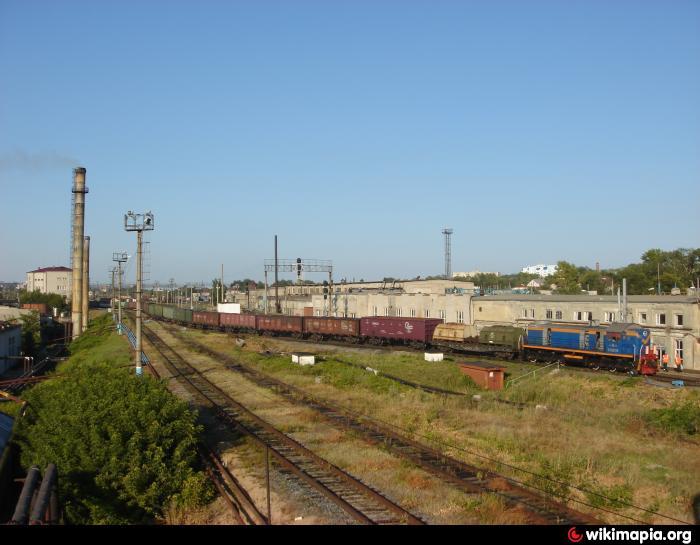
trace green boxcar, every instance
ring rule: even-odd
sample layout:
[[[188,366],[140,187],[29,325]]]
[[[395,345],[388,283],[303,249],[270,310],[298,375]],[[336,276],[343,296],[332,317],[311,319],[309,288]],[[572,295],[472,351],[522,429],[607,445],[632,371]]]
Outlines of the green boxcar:
[[[508,326],[489,326],[482,329],[479,334],[479,343],[506,346],[515,350],[519,348],[520,339],[524,336],[525,332],[523,328]]]
[[[192,309],[179,308],[175,307],[174,312],[174,319],[181,322],[190,323],[192,322]]]
[[[163,318],[170,320],[174,320],[175,318],[175,307],[171,306],[164,305],[163,307],[162,314]]]
[[[154,316],[155,314],[155,306],[157,306],[153,303],[148,303],[145,310],[149,315]]]

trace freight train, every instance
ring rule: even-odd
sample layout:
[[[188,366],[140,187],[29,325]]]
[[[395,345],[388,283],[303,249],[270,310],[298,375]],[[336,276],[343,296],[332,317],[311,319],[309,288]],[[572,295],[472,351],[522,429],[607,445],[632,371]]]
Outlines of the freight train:
[[[429,348],[449,349],[460,353],[544,362],[555,362],[648,375],[656,374],[658,367],[658,356],[652,345],[649,329],[632,323],[615,323],[608,325],[587,325],[550,322],[534,322],[524,327],[502,326],[486,326],[476,335],[469,335],[471,327],[464,324],[446,323],[441,319],[406,317],[379,317],[347,318],[223,313],[193,310],[166,305],[149,303],[144,305],[146,313],[152,318],[203,329],[270,335],[284,335],[315,341],[331,340],[374,345],[398,344],[423,349]]]

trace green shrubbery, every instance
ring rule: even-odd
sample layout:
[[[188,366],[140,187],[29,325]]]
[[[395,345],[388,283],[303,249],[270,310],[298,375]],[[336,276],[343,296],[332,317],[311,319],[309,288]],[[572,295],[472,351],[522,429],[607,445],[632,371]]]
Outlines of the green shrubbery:
[[[73,358],[59,370],[62,376],[34,387],[24,396],[30,405],[26,417],[18,421],[15,438],[21,449],[21,463],[26,468],[35,464],[42,468],[52,461],[59,468],[61,501],[67,521],[76,524],[91,524],[149,522],[163,515],[169,506],[194,507],[211,500],[212,490],[202,473],[194,469],[197,461],[196,446],[200,430],[194,413],[159,382],[147,376],[136,378],[123,367],[96,361],[95,354],[103,353],[115,341],[122,346],[122,357],[128,357],[123,340],[106,334],[101,345],[86,335],[72,346]]]
[[[668,432],[692,435],[700,433],[700,400],[696,399],[690,399],[683,402],[676,403],[669,408],[655,409],[651,410],[645,415],[645,419],[648,425],[661,429]]]

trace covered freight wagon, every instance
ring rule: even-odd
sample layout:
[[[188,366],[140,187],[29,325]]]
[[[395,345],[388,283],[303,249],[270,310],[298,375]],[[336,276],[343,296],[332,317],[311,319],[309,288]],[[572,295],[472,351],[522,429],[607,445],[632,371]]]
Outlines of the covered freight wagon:
[[[436,328],[439,324],[443,323],[443,319],[425,318],[397,317],[365,317],[360,319],[360,335],[363,337],[370,337],[398,341],[414,341],[422,343],[430,343],[433,338],[433,334]]]
[[[302,333],[302,317],[275,315],[256,315],[256,328],[261,331]]]
[[[256,326],[256,318],[254,314],[220,313],[220,326],[226,328],[248,329],[255,330]]]
[[[305,317],[303,321],[303,331],[307,334],[311,334],[337,336],[351,336],[355,337],[359,336],[360,329],[359,325],[360,319],[348,318],[320,317]]]
[[[219,313],[214,312],[200,311],[193,311],[193,323],[201,326],[218,327],[219,325]]]

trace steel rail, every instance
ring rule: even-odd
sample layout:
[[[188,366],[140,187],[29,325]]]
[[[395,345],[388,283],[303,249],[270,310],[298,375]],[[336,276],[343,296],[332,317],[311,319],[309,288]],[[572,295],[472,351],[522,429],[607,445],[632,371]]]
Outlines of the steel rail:
[[[198,449],[198,453],[208,477],[228,506],[233,516],[240,524],[265,525],[269,522],[259,511],[248,494],[223,464],[214,451],[207,443],[201,442]],[[160,374],[150,361],[146,368],[156,379],[161,379]],[[245,520],[241,515],[245,515]]]
[[[205,399],[214,409],[220,418],[250,437],[260,446],[268,448],[276,461],[334,503],[357,521],[367,524],[395,524],[399,523],[420,524],[424,522],[363,483],[314,453],[250,411],[207,379],[148,327],[144,325],[144,335],[164,359],[165,364],[189,384],[194,393]]]
[[[228,369],[242,374],[258,385],[271,389],[293,401],[299,402],[319,412],[329,420],[357,432],[370,443],[382,445],[398,455],[410,460],[420,467],[439,477],[467,493],[494,493],[503,498],[508,505],[515,508],[524,507],[531,515],[531,522],[550,524],[587,524],[599,522],[594,517],[574,510],[558,502],[551,501],[528,489],[520,483],[509,477],[465,463],[405,436],[361,414],[319,399],[299,388],[282,381],[193,340],[187,339],[171,331],[182,342],[212,358],[224,361]]]

